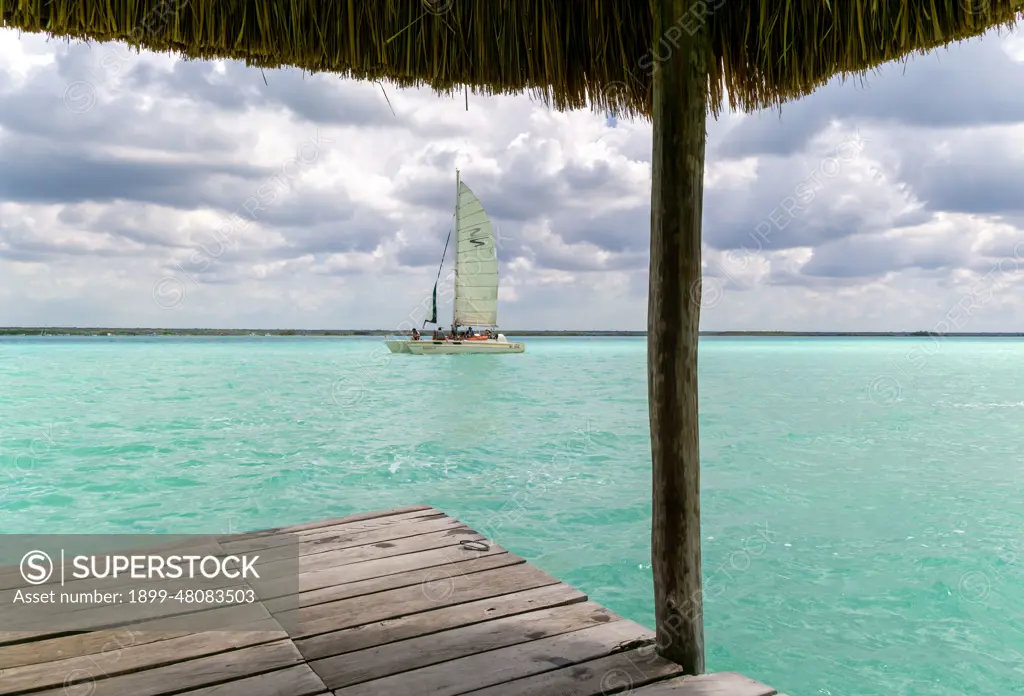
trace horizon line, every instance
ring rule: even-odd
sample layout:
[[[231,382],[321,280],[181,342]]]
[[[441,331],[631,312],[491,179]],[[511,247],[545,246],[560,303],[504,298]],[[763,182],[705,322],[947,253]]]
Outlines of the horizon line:
[[[58,332],[126,334],[131,333],[195,334],[199,333],[244,334],[352,336],[407,335],[409,331],[358,328],[344,329],[287,329],[249,328],[175,328],[161,327],[45,326],[29,327],[9,326],[0,328],[0,335],[17,335]],[[787,330],[753,330],[732,329],[728,330],[699,330],[699,336],[773,336],[884,337],[888,336],[927,337],[933,336],[958,337],[1012,336],[1024,338],[1024,332],[1003,331],[975,332],[940,332],[921,330],[883,331],[847,331],[835,330],[813,331]],[[510,335],[535,335],[647,336],[647,330],[555,329],[512,329],[501,331]]]

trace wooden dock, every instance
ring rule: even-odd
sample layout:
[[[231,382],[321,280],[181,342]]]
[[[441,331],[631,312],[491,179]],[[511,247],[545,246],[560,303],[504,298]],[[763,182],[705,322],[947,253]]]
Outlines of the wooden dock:
[[[630,694],[641,696],[773,696],[777,691],[732,672],[681,678],[679,667],[655,655],[653,632],[588,600],[587,596],[503,549],[460,522],[429,506],[412,506],[245,534],[215,537],[226,554],[249,548],[270,549],[298,538],[298,596],[279,597],[258,587],[260,601],[205,610],[207,617],[216,614],[223,630],[195,632],[184,627],[196,613],[155,619],[118,613],[119,619],[87,632],[68,633],[57,626],[26,632],[0,632],[0,695],[33,694],[52,696],[352,696],[377,695],[572,696]]]

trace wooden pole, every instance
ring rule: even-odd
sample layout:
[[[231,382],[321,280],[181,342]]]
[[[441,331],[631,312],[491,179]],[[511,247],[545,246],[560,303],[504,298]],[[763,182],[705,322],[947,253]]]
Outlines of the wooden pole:
[[[694,16],[695,8],[706,5],[688,0],[652,0],[655,32],[653,90],[652,212],[648,322],[648,380],[653,469],[652,559],[658,653],[682,666],[687,674],[701,674],[705,669],[703,628],[700,529],[697,359],[701,280],[701,229],[708,84],[705,15]]]

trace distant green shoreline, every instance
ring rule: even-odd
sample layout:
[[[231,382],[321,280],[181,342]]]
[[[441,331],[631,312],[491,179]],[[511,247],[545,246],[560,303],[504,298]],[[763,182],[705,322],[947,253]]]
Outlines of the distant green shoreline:
[[[284,336],[329,337],[380,336],[394,335],[394,331],[374,329],[303,330],[232,329],[90,328],[63,327],[0,327],[0,336],[174,336]],[[1009,338],[1024,337],[1024,333],[943,333],[922,331],[906,332],[809,332],[787,331],[700,331],[702,337],[863,337],[867,338],[890,337],[1005,337]],[[508,336],[527,337],[643,337],[647,335],[647,331],[555,331],[533,330],[503,330]]]

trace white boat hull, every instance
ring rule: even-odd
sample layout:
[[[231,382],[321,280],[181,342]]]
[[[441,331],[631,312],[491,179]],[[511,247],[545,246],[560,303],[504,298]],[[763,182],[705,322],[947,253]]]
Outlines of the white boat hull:
[[[506,340],[472,340],[438,341],[422,339],[418,341],[404,340],[389,340],[385,342],[392,353],[410,353],[416,355],[488,354],[509,354],[525,352],[525,344],[520,342],[510,342]]]
[[[387,339],[385,342],[391,353],[410,353],[408,345],[411,341],[404,339]]]
[[[491,340],[477,341],[443,341],[421,340],[409,342],[408,349],[412,354],[419,355],[485,354],[498,354],[521,353],[525,352],[525,345],[521,343]]]

